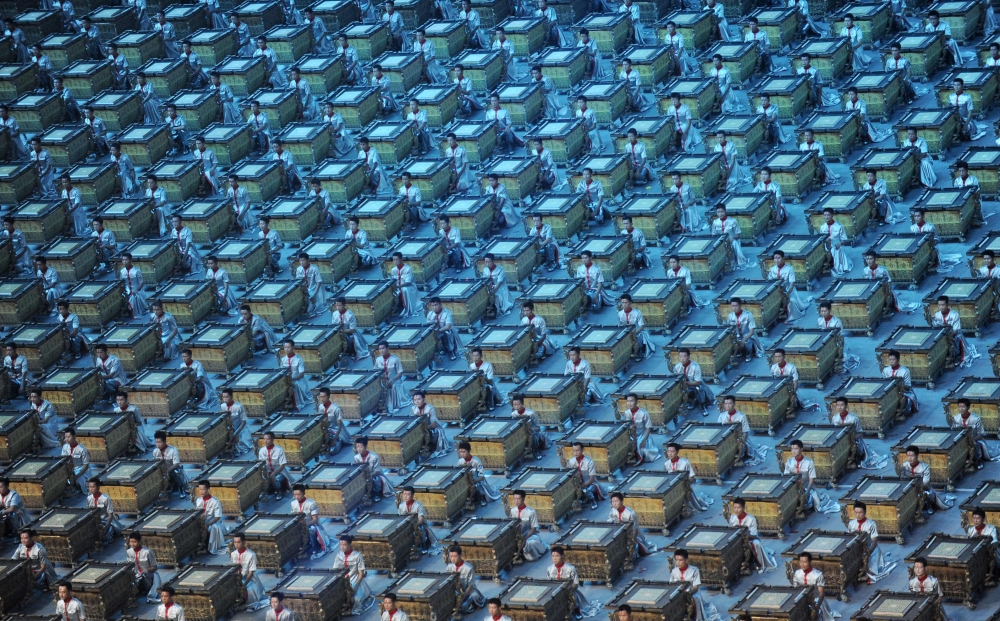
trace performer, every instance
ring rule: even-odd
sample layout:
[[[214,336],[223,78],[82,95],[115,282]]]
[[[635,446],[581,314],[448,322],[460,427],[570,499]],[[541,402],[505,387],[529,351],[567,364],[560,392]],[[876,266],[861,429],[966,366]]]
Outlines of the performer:
[[[642,316],[642,311],[632,307],[632,296],[624,292],[618,300],[622,308],[618,312],[618,326],[631,326],[636,339],[637,349],[632,356],[637,360],[644,360],[656,353],[656,346],[649,337],[649,333],[646,329],[646,321]]]
[[[75,431],[72,427],[65,429],[64,436],[64,443],[61,451],[61,455],[71,457],[73,472],[72,476],[83,494],[88,492],[87,481],[94,476],[93,469],[91,465],[89,452],[86,447],[78,443],[76,437]]]
[[[916,445],[906,447],[906,460],[899,467],[899,476],[905,478],[913,478],[921,483],[925,500],[924,507],[925,511],[932,513],[936,510],[949,510],[954,504],[954,499],[950,497],[939,496],[931,486],[931,476],[930,467],[924,462],[919,460],[920,450]]]
[[[180,370],[190,372],[193,376],[194,388],[196,397],[199,401],[199,406],[211,409],[215,409],[218,404],[218,399],[217,394],[201,362],[193,359],[192,350],[186,348],[180,351],[182,363],[178,366]]]
[[[968,343],[964,335],[958,310],[950,309],[950,300],[948,296],[942,295],[937,298],[938,309],[935,313],[931,323],[932,327],[949,327],[951,331],[951,336],[954,340],[953,350],[956,354],[962,368],[967,367],[980,356],[976,348]]]
[[[692,465],[688,459],[684,457],[680,457],[680,452],[682,448],[679,444],[672,442],[666,445],[666,452],[665,470],[668,472],[675,472],[684,473],[692,484],[696,481],[697,475]],[[691,507],[699,511],[705,511],[715,500],[705,495],[698,494],[692,490],[688,496],[687,501]]]
[[[714,605],[710,603],[706,604],[700,594],[701,581],[699,568],[688,563],[689,556],[686,549],[677,549],[674,553],[674,566],[670,572],[669,583],[687,582],[687,590],[694,602],[696,619],[701,620],[714,619],[720,617]]]
[[[257,461],[263,462],[265,469],[263,474],[266,480],[265,485],[265,494],[275,493],[275,500],[279,501],[283,499],[284,492],[290,488],[287,470],[287,458],[283,447],[274,443],[274,432],[268,431],[264,433],[264,446],[260,447],[257,453]]]
[[[167,444],[167,435],[165,431],[159,430],[154,433],[154,440],[156,447],[153,453],[154,460],[159,462],[171,489],[177,492],[180,498],[190,497],[190,492],[188,478],[184,471],[180,459],[179,451],[174,447]]]
[[[823,573],[812,566],[812,555],[808,552],[800,552],[798,562],[799,568],[795,570],[792,581],[794,586],[811,586],[815,588],[816,597],[815,598],[816,608],[819,612],[820,621],[834,621],[835,616],[826,600],[824,592],[825,580]]]
[[[577,267],[575,275],[582,283],[589,302],[589,308],[599,310],[604,306],[615,306],[614,302],[604,289],[604,278],[602,269],[593,262],[593,253],[588,250],[583,250],[580,255],[583,262]]]
[[[760,539],[758,523],[756,517],[745,511],[746,502],[742,497],[737,497],[730,502],[731,512],[728,518],[729,526],[746,528],[758,573],[762,573],[777,568],[777,562],[772,552],[765,547]]]
[[[9,479],[4,477],[0,479],[0,523],[2,523],[2,536],[13,536],[19,533],[24,526],[31,522],[23,500],[17,491],[10,489]]]
[[[251,308],[248,304],[244,304],[239,307],[240,318],[238,322],[241,325],[249,325],[251,334],[254,345],[255,351],[273,352],[276,341],[276,337],[274,331],[265,319],[258,315],[253,314]]]
[[[532,339],[534,347],[534,356],[539,359],[543,359],[557,352],[558,348],[557,344],[547,335],[547,325],[544,318],[534,313],[534,305],[531,301],[522,302],[522,313],[520,325],[532,327]]]
[[[226,386],[221,392],[222,397],[220,411],[229,415],[229,423],[230,431],[228,443],[231,449],[237,456],[253,449],[248,428],[248,415],[244,406],[235,400],[232,389]]]
[[[101,492],[101,483],[99,477],[92,477],[87,481],[88,493],[86,499],[88,508],[98,510],[101,521],[100,533],[104,544],[110,543],[113,539],[121,535],[123,527],[114,509],[112,499]]]
[[[866,71],[871,60],[864,50],[864,37],[860,27],[854,26],[854,14],[848,13],[843,18],[844,25],[840,30],[840,37],[847,38],[851,46],[851,58],[852,68],[855,73]]]
[[[984,263],[977,271],[976,274],[979,278],[996,279],[1000,279],[1000,266],[995,261],[995,255],[994,251],[988,249],[982,252],[982,256]]]
[[[540,527],[536,511],[532,508],[525,505],[524,501],[526,496],[525,492],[518,489],[513,491],[513,502],[508,514],[512,518],[518,518],[521,522],[523,546],[522,553],[525,561],[535,561],[543,557],[549,549],[547,544],[542,541],[538,534]]]
[[[231,563],[239,568],[241,578],[242,600],[246,605],[246,611],[252,612],[265,607],[269,604],[270,599],[264,596],[264,588],[257,573],[257,556],[255,552],[247,548],[245,534],[237,531],[233,536],[233,549],[230,553]]]
[[[718,87],[719,98],[722,114],[741,113],[745,110],[745,106],[739,100],[733,88],[732,77],[728,69],[723,66],[723,58],[720,53],[712,56],[713,67],[709,72],[709,77],[714,78]]]
[[[779,114],[779,110],[777,106],[770,103],[770,96],[762,94],[760,97],[760,103],[754,112],[765,116],[765,135],[766,141],[776,149],[782,144],[786,143],[792,136],[791,132],[786,134],[782,126]]]
[[[908,416],[918,412],[919,406],[912,384],[911,374],[908,368],[900,365],[900,353],[895,350],[889,350],[888,355],[889,365],[882,369],[882,377],[889,378],[901,378],[903,382],[903,395],[906,400],[903,410],[903,415]]]
[[[488,281],[487,286],[491,301],[491,305],[494,310],[494,315],[508,315],[514,307],[514,301],[509,288],[504,267],[497,264],[493,253],[487,253],[484,257],[484,263],[481,276]]]
[[[847,232],[842,224],[833,219],[833,209],[823,209],[823,223],[819,229],[819,233],[823,235],[827,253],[827,260],[830,265],[830,272],[835,276],[841,276],[850,272],[855,267],[847,253]]]
[[[868,552],[868,579],[870,583],[876,582],[887,576],[896,565],[896,562],[888,563],[878,544],[879,534],[877,524],[874,520],[867,519],[867,505],[858,499],[853,506],[854,517],[848,524],[848,532],[865,532],[868,536],[867,546]]]
[[[308,305],[307,313],[312,317],[317,317],[327,310],[327,301],[326,290],[318,267],[311,264],[309,254],[301,251],[298,255],[298,266],[295,271],[295,279],[304,281],[307,293]]]
[[[472,265],[472,261],[465,249],[462,239],[460,229],[456,227],[452,227],[450,216],[446,215],[438,215],[438,221],[439,225],[438,230],[438,236],[445,251],[446,263],[458,273]]]
[[[974,118],[972,96],[964,92],[964,80],[956,77],[953,82],[953,92],[947,96],[949,106],[955,108],[961,120],[961,124],[959,133],[961,138],[965,140],[974,141],[986,135],[986,130],[979,127]],[[949,33],[947,42],[954,45]],[[937,12],[930,11],[932,16]],[[942,24],[946,27],[950,29],[947,24]]]
[[[946,22],[940,20],[940,15],[937,10],[932,10],[927,13],[928,21],[924,28],[925,32],[942,32],[945,40],[944,61],[957,67],[963,66],[965,61],[962,57],[961,52],[956,41],[952,37],[951,25]]]
[[[771,254],[774,262],[768,271],[766,279],[780,281],[788,297],[786,323],[796,322],[805,317],[813,298],[811,297],[806,298],[801,295],[796,287],[796,277],[794,267],[785,263],[785,253],[780,249]]]
[[[323,557],[332,550],[332,541],[320,522],[319,509],[315,500],[307,497],[306,485],[297,483],[292,486],[293,498],[290,502],[290,513],[294,514],[299,513],[303,514],[309,535],[309,541],[306,552],[310,554],[310,559],[314,560]]]
[[[862,139],[871,142],[880,142],[886,139],[892,134],[891,130],[886,130],[878,129],[870,120],[867,113],[867,105],[864,99],[859,99],[857,89],[851,86],[848,90],[848,97],[844,103],[844,107],[845,111],[857,111],[860,115],[862,126]]]
[[[744,42],[750,42],[755,43],[758,49],[758,55],[757,72],[765,75],[772,71],[774,65],[771,58],[769,37],[767,33],[759,28],[759,21],[757,17],[751,15],[748,19],[749,27],[744,34]],[[728,27],[728,23],[725,19],[724,14],[724,6],[715,2],[715,0],[708,0],[708,6],[714,10],[717,16],[721,14],[719,21],[719,25],[720,31],[723,31],[723,22]],[[727,28],[724,34],[728,35],[728,28]],[[730,40],[724,38],[722,40]]]
[[[460,601],[460,610],[464,613],[471,613],[486,605],[486,599],[476,587],[476,576],[475,569],[471,563],[464,561],[461,546],[454,545],[449,548],[449,562],[446,568],[446,573],[456,573],[459,577]]]
[[[421,553],[427,553],[430,548],[436,549],[435,554],[440,552],[440,547],[436,536],[426,521],[426,511],[422,503],[414,499],[415,489],[411,486],[405,486],[402,490],[400,501],[397,504],[397,513],[400,515],[417,515],[416,527],[420,537],[420,541],[418,544]]]
[[[494,486],[489,483],[484,467],[480,459],[472,455],[471,443],[464,441],[458,443],[458,454],[457,467],[467,468],[471,471],[475,488],[474,495],[478,499],[480,506],[486,506],[489,501],[494,501],[500,499],[500,493]]]
[[[636,269],[652,267],[652,261],[647,252],[647,245],[645,236],[642,230],[633,226],[633,220],[631,215],[619,215],[620,227],[620,235],[631,238],[634,254],[634,264]]]
[[[573,588],[574,606],[573,615],[575,619],[594,617],[598,614],[599,602],[591,604],[583,594],[580,589],[579,573],[573,565],[565,562],[565,550],[560,546],[554,546],[550,552],[552,563],[546,570],[546,577],[550,580],[559,580],[570,582]]]
[[[280,592],[273,592],[269,598],[269,608],[265,614],[265,621],[294,621],[294,615],[292,611],[283,606],[284,594]]]
[[[610,216],[610,212],[604,204],[605,195],[603,185],[599,180],[593,179],[593,170],[587,166],[583,171],[582,180],[577,183],[576,192],[584,195],[589,214],[589,219],[594,221],[599,225],[603,224],[606,218]]]
[[[727,323],[736,327],[737,336],[737,353],[743,352],[745,362],[750,362],[752,357],[762,357],[765,351],[762,342],[756,332],[756,324],[752,314],[742,308],[742,300],[735,296],[730,303],[732,311],[728,314]]]
[[[377,344],[378,354],[374,360],[374,370],[384,373],[383,384],[385,391],[385,407],[387,412],[391,413],[410,405],[410,400],[403,385],[403,370],[402,365],[398,357],[390,354],[388,342],[382,341]]]
[[[28,390],[28,396],[30,407],[36,418],[36,429],[35,440],[39,446],[45,449],[59,448],[61,444],[59,437],[59,420],[53,404],[43,398],[42,388],[34,387]],[[2,489],[0,485],[0,497],[7,497]],[[5,507],[4,501],[0,500],[0,507]],[[12,534],[17,533],[18,527],[13,530]],[[29,522],[25,521],[21,526]]]
[[[548,447],[549,443],[548,439],[541,427],[537,414],[533,410],[527,409],[524,405],[524,396],[518,393],[511,393],[510,400],[512,409],[511,414],[511,418],[521,418],[525,420],[529,431],[530,445],[531,452],[535,455],[536,460],[542,459],[542,450]]]
[[[902,90],[904,102],[908,105],[912,104],[917,98],[926,94],[927,89],[923,88],[918,88],[914,85],[911,74],[911,64],[909,60],[901,56],[901,47],[898,41],[890,43],[890,55],[886,60],[884,69],[886,72],[893,71],[901,71],[903,75],[903,88]]]
[[[640,556],[648,556],[658,551],[656,546],[647,541],[639,524],[638,517],[635,512],[624,504],[624,495],[620,492],[616,491],[611,493],[610,497],[611,501],[611,509],[608,516],[608,521],[612,523],[630,523],[635,535],[635,541],[636,547],[633,553],[633,557]]]
[[[120,143],[115,142],[111,144],[111,162],[115,169],[120,191],[122,198],[130,198],[134,196],[138,193],[139,189],[134,166],[130,157],[122,152]]]
[[[592,458],[584,454],[585,449],[581,442],[573,442],[571,446],[573,459],[568,460],[566,467],[576,469],[581,479],[581,492],[584,498],[590,501],[590,510],[598,509],[598,501],[605,500],[605,493],[597,479],[596,466]]]
[[[677,351],[679,360],[672,370],[673,375],[684,375],[684,388],[686,399],[686,409],[691,410],[697,405],[702,409],[702,416],[708,416],[708,407],[716,402],[714,396],[707,386],[703,379],[701,366],[696,362],[692,361],[690,357],[691,353],[689,348],[682,348]]]
[[[452,445],[445,432],[437,416],[437,410],[433,405],[426,402],[426,392],[422,390],[415,390],[412,396],[411,416],[417,418],[422,416],[426,418],[427,430],[430,436],[431,459],[443,456],[452,451]]]
[[[675,146],[685,153],[690,153],[692,148],[702,143],[702,138],[698,129],[694,124],[693,114],[687,104],[681,104],[681,93],[670,93],[671,104],[666,111],[666,115],[674,121],[676,133],[675,138]]]
[[[48,591],[51,585],[57,578],[54,567],[47,554],[45,547],[41,543],[34,541],[37,534],[33,529],[24,529],[19,533],[20,543],[11,558],[15,560],[23,560],[27,561],[34,583],[35,588]]]
[[[156,561],[154,554],[151,550],[142,546],[142,535],[137,532],[131,532],[128,537],[128,546],[126,550],[126,561],[133,566],[136,581],[135,586],[137,597],[145,597],[146,603],[153,604],[159,602],[159,595],[162,582],[158,573]]]
[[[922,137],[918,137],[916,128],[907,128],[907,140],[903,142],[903,146],[912,148],[917,150],[920,160],[920,173],[921,185],[925,188],[929,189],[934,187],[937,181],[937,177],[932,165],[932,159],[929,155],[927,141]]]
[[[817,175],[821,185],[825,186],[840,180],[840,176],[835,174],[830,168],[825,159],[825,151],[822,143],[814,139],[814,133],[812,129],[806,129],[804,132],[804,142],[799,145],[799,150],[803,152],[815,151],[817,153],[819,164]]]
[[[226,532],[222,523],[223,517],[221,501],[211,495],[211,483],[207,480],[200,480],[198,484],[198,492],[195,507],[203,512],[205,525],[208,530],[208,542],[207,549],[209,554],[226,554],[225,536]]]
[[[974,457],[977,470],[981,470],[986,462],[992,461],[996,458],[992,454],[984,438],[985,434],[982,418],[970,412],[971,403],[968,399],[962,398],[957,401],[957,414],[952,415],[949,422],[952,428],[968,428],[972,439],[976,446]]]
[[[726,132],[720,129],[717,133],[717,142],[712,151],[723,155],[723,173],[726,178],[726,187],[727,191],[734,191],[744,185],[748,185],[752,184],[752,177],[748,166],[739,162],[737,150],[736,146],[728,141]]]
[[[585,79],[592,80],[598,80],[605,77],[606,71],[600,51],[595,40],[590,39],[588,29],[582,27],[579,31],[579,38],[576,47],[583,48],[586,59],[586,67],[584,73]]]
[[[743,253],[740,241],[741,231],[738,221],[734,219],[728,219],[727,210],[723,203],[718,203],[715,208],[716,218],[712,221],[711,230],[712,234],[722,236],[732,249],[736,270],[743,269],[749,264],[749,260]]]
[[[849,411],[849,401],[847,397],[838,397],[834,404],[834,412],[829,419],[834,426],[844,426],[853,428],[856,451],[855,463],[861,468],[870,469],[880,469],[888,463],[888,459],[869,450],[863,438],[864,429],[860,419],[854,414]]]
[[[581,357],[581,349],[577,346],[573,346],[569,348],[568,359],[564,368],[564,376],[578,374],[582,376],[585,389],[584,398],[584,404],[603,403],[605,397],[596,384],[592,379],[592,368],[589,362]]]
[[[351,615],[361,615],[374,604],[375,599],[365,579],[367,572],[362,554],[352,547],[353,538],[349,535],[341,535],[339,545],[340,549],[334,558],[333,567],[346,569],[351,591],[350,603],[351,607]]]
[[[583,142],[583,150],[588,153],[594,153],[599,154],[604,152],[604,141],[601,140],[601,130],[597,126],[597,113],[591,108],[587,106],[587,98],[581,94],[576,100],[576,109],[575,118],[583,120],[583,129],[586,133],[586,137]]]
[[[355,454],[352,463],[359,464],[365,464],[369,472],[370,477],[372,481],[372,497],[375,502],[379,502],[383,496],[389,497],[393,495],[393,488],[382,469],[381,460],[379,455],[373,452],[368,451],[368,439],[365,437],[358,437],[354,439]]]
[[[801,475],[804,491],[808,496],[812,509],[818,513],[826,513],[839,512],[839,505],[825,494],[820,494],[815,488],[815,480],[817,476],[813,460],[807,458],[803,455],[804,445],[800,440],[796,439],[790,443],[792,456],[786,460],[783,471],[784,475]]]
[[[937,578],[930,576],[927,572],[927,561],[924,557],[919,557],[914,560],[913,571],[913,577],[909,579],[908,585],[910,593],[928,594],[936,596],[936,603],[939,608],[944,595],[940,583]],[[946,620],[942,609],[941,614],[941,619]]]
[[[622,418],[631,422],[631,435],[634,443],[635,459],[636,464],[640,465],[647,462],[651,463],[656,461],[660,456],[651,437],[652,429],[652,422],[648,411],[638,406],[638,396],[630,392],[626,397],[626,410],[622,414]]]
[[[470,350],[470,361],[469,369],[472,371],[477,371],[483,374],[485,380],[485,384],[483,389],[486,394],[485,399],[485,403],[491,412],[497,406],[506,403],[506,398],[500,390],[496,382],[493,364],[484,360],[482,349],[478,347],[475,347]]]
[[[683,181],[680,172],[673,171],[671,175],[672,184],[664,191],[676,196],[681,209],[680,216],[682,233],[697,233],[708,227],[700,211],[696,206],[696,199],[693,190],[690,185]]]

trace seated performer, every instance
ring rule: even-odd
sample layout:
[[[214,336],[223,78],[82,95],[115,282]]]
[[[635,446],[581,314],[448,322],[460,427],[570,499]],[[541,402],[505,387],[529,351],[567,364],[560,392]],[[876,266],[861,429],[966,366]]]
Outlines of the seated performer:
[[[908,416],[918,412],[919,406],[912,384],[912,377],[910,371],[907,367],[900,365],[900,352],[891,349],[888,353],[889,365],[882,369],[882,377],[887,378],[898,378],[902,379],[903,385],[903,394],[905,401],[903,408],[903,415]]]
[[[908,580],[908,587],[910,592],[925,595],[934,595],[939,608],[944,597],[943,590],[938,579],[928,574],[927,569],[928,561],[923,557],[919,557],[914,560],[912,575],[914,576]],[[940,613],[939,621],[947,621],[942,609]]]
[[[856,454],[855,461],[860,467],[874,466],[876,462],[884,461],[879,457],[869,452],[863,437],[864,430],[860,419],[854,414],[849,411],[849,399],[842,396],[836,399],[834,405],[834,412],[829,419],[833,425],[853,428],[856,448]]]
[[[815,588],[815,606],[819,613],[820,621],[834,621],[835,615],[829,606],[824,594],[825,580],[823,572],[812,566],[812,554],[808,552],[800,552],[798,560],[799,567],[795,571],[792,578],[793,586],[810,586]]]
[[[195,504],[196,508],[203,512],[208,539],[206,548],[209,554],[226,554],[225,529],[222,523],[223,517],[221,501],[211,495],[211,483],[207,480],[200,480],[198,484],[197,498]]]
[[[478,499],[480,506],[486,506],[488,502],[500,499],[500,493],[489,482],[481,460],[472,454],[471,443],[464,441],[458,443],[458,457],[457,466],[470,469],[472,471],[474,487],[474,499]]]
[[[597,382],[592,380],[592,369],[590,363],[581,357],[581,349],[576,346],[572,346],[569,350],[569,357],[564,368],[564,376],[568,376],[572,374],[579,374],[582,376],[585,389],[584,398],[584,404],[592,404],[603,403],[605,398],[603,394],[597,386]]]
[[[290,503],[290,514],[303,514],[308,533],[308,542],[305,553],[310,554],[310,559],[314,560],[323,557],[332,550],[332,540],[326,532],[320,522],[319,509],[315,500],[307,497],[305,484],[297,483],[292,486],[293,497]],[[248,600],[249,604],[255,600]]]
[[[631,294],[624,293],[619,297],[620,309],[617,314],[618,326],[623,327],[630,326],[636,338],[636,346],[633,352],[633,359],[638,361],[647,359],[655,353],[656,348],[649,336],[641,310],[633,307]]]
[[[248,612],[253,612],[268,605],[271,599],[264,596],[265,591],[258,575],[257,556],[255,552],[246,547],[246,537],[244,533],[238,532],[233,534],[233,549],[230,554],[231,562],[239,568],[241,578],[242,598]]]
[[[522,553],[525,560],[531,562],[543,557],[548,550],[548,545],[543,542],[538,534],[540,527],[536,511],[532,508],[525,505],[524,501],[526,496],[525,491],[515,490],[512,495],[514,501],[509,511],[509,517],[519,519],[521,523],[523,546]]]
[[[906,459],[899,468],[899,476],[903,478],[911,478],[920,481],[925,500],[924,505],[925,511],[932,513],[936,510],[949,510],[954,504],[954,499],[937,494],[931,486],[931,473],[929,465],[919,459],[920,450],[917,446],[911,445],[906,448]]]
[[[684,388],[686,396],[686,409],[693,410],[696,405],[702,409],[702,416],[708,416],[708,407],[716,402],[714,396],[703,379],[702,370],[699,364],[691,359],[690,349],[681,347],[678,351],[679,362],[672,369],[673,375],[684,375]]]
[[[340,548],[333,561],[333,567],[346,568],[350,587],[349,602],[352,616],[361,615],[374,604],[375,599],[365,579],[367,572],[362,554],[351,546],[354,538],[349,535],[340,535]]]
[[[674,566],[670,572],[669,583],[675,583],[682,582],[687,583],[687,590],[695,603],[695,619],[700,621],[715,618],[719,615],[712,603],[706,604],[700,594],[701,578],[699,568],[688,563],[689,556],[686,549],[677,549],[674,553]]]
[[[633,556],[647,556],[657,552],[657,547],[647,541],[639,524],[637,514],[630,508],[625,505],[625,498],[622,492],[611,492],[611,509],[609,513],[608,521],[612,523],[629,523],[635,534],[635,538],[636,548],[633,553]]]
[[[846,274],[853,269],[853,264],[846,252],[846,247],[848,240],[846,232],[842,224],[835,220],[833,210],[828,208],[823,210],[824,221],[819,230],[820,235],[823,236],[827,254],[827,262],[833,275],[838,276]]]
[[[985,433],[981,417],[970,412],[971,404],[970,399],[962,398],[957,401],[958,413],[951,416],[949,421],[952,428],[969,428],[971,439],[975,443],[974,458],[977,470],[983,468],[985,463],[994,459],[984,438]]]
[[[677,443],[671,442],[666,446],[666,453],[665,470],[668,472],[678,472],[685,473],[692,484],[697,477],[696,473],[692,465],[688,459],[684,457],[680,457],[681,446]],[[699,494],[693,491],[688,496],[687,501],[693,508],[699,511],[705,511],[713,503],[713,499]]]
[[[421,553],[429,553],[436,554],[441,552],[438,539],[426,520],[426,511],[424,505],[415,499],[415,489],[411,486],[404,486],[397,507],[397,515],[417,515],[416,528],[420,540],[417,545]]]
[[[950,300],[948,296],[942,295],[937,298],[938,309],[935,313],[931,323],[932,327],[948,327],[951,331],[951,336],[954,341],[953,351],[963,368],[969,366],[972,361],[980,356],[974,347],[969,345],[964,336],[960,318],[958,310],[950,308]]]
[[[575,619],[596,616],[597,612],[587,599],[580,590],[580,583],[579,574],[573,565],[565,562],[565,550],[560,546],[555,546],[550,551],[552,563],[546,570],[546,578],[550,580],[560,580],[572,583],[574,600],[574,606],[573,615]]]
[[[876,522],[867,518],[867,505],[861,501],[855,501],[853,507],[854,517],[848,524],[848,532],[865,532],[868,536],[868,579],[870,583],[876,582],[887,576],[892,569],[896,566],[896,562],[887,562],[878,543],[879,534]]]
[[[745,511],[746,503],[745,499],[738,497],[731,501],[731,511],[728,521],[730,526],[737,527],[743,527],[747,529],[755,563],[758,573],[773,570],[778,566],[773,554],[763,544],[760,538],[757,518]]]
[[[581,492],[584,498],[589,500],[591,510],[597,509],[599,501],[605,498],[604,491],[597,479],[596,466],[592,458],[584,454],[584,448],[581,442],[574,442],[571,447],[573,456],[567,463],[567,468],[575,468],[578,472],[581,479]]]
[[[753,357],[761,357],[764,353],[764,347],[756,331],[756,324],[752,313],[742,308],[742,300],[735,296],[730,303],[732,309],[727,318],[727,324],[735,327],[737,340],[736,355],[743,354],[745,362],[749,363]]]
[[[652,423],[648,410],[638,407],[638,396],[630,392],[626,397],[626,410],[622,413],[622,417],[631,423],[631,433],[634,443],[633,447],[636,464],[651,463],[656,461],[660,455],[651,437]]]
[[[977,537],[988,537],[991,541],[991,547],[993,551],[995,559],[1000,560],[1000,548],[998,548],[998,534],[995,526],[986,522],[986,514],[984,510],[979,507],[973,510],[971,519],[972,523],[967,529],[967,533],[970,538]]]
[[[835,511],[839,511],[839,505],[824,495],[820,495],[815,488],[816,470],[813,460],[806,458],[803,454],[804,445],[800,440],[796,439],[791,442],[791,456],[784,463],[783,475],[800,475],[802,482],[804,493],[808,495],[811,508],[818,513],[828,513],[831,506],[836,506]]]
[[[464,613],[468,614],[486,605],[486,599],[476,586],[476,575],[474,566],[462,558],[462,548],[456,544],[448,548],[449,562],[445,569],[446,573],[456,573],[459,577],[460,600],[459,609]]]

